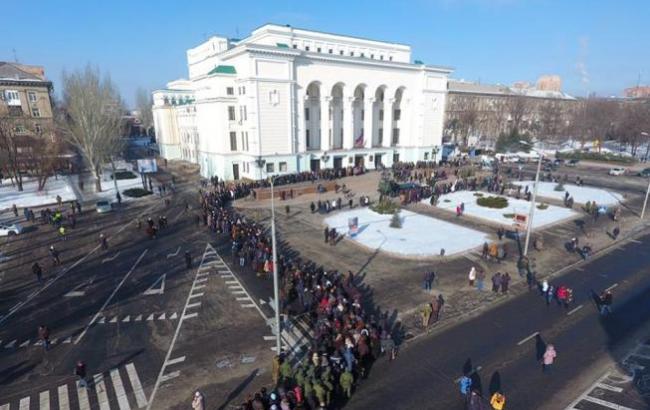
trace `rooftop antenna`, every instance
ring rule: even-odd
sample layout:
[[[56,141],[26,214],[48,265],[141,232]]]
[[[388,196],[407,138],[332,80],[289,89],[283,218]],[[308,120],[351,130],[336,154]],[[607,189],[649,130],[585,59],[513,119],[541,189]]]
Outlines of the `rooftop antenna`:
[[[14,62],[17,63],[19,62],[17,57],[17,53],[15,48],[12,48],[13,55],[14,59]]]

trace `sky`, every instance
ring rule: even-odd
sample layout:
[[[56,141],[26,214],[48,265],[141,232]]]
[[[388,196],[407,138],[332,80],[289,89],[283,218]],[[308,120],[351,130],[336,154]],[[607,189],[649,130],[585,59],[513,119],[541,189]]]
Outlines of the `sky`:
[[[454,67],[453,78],[486,83],[511,84],[516,81],[535,81],[541,74],[559,74],[563,81],[563,90],[574,95],[621,95],[623,89],[641,83],[650,84],[650,29],[646,26],[650,12],[650,0],[412,0],[393,1],[373,0],[284,1],[124,0],[97,1],[87,0],[33,0],[27,3],[17,1],[5,2],[2,7],[3,17],[0,26],[0,61],[12,61],[43,66],[56,91],[63,71],[78,70],[91,63],[112,77],[127,104],[133,104],[138,86],[150,90],[164,88],[168,81],[187,76],[185,52],[212,35],[243,38],[256,28],[266,23],[289,24],[296,27],[408,44],[412,46],[412,57],[428,64]]]

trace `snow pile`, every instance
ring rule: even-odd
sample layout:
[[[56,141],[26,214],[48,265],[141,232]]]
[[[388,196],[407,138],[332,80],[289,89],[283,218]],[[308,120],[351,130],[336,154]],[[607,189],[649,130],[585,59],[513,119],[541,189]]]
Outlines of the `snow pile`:
[[[539,182],[538,187],[537,196],[555,199],[560,200],[564,200],[566,191],[573,197],[575,202],[582,204],[595,201],[597,204],[609,206],[617,204],[623,200],[623,195],[600,188],[564,184],[564,191],[554,191],[558,183],[550,182]],[[532,193],[534,181],[518,181],[512,183],[525,187],[527,184],[529,189]]]
[[[10,209],[14,203],[18,208],[27,207],[36,207],[48,204],[55,204],[57,201],[56,197],[59,195],[63,201],[75,200],[76,198],[72,189],[69,185],[65,177],[60,176],[56,180],[53,176],[47,180],[45,187],[41,192],[37,191],[38,185],[36,179],[23,178],[23,191],[18,191],[16,187],[12,186],[9,179],[2,180],[2,185],[0,185],[0,210]]]
[[[384,215],[376,213],[367,208],[360,208],[344,212],[340,212],[326,218],[325,223],[331,228],[335,228],[339,234],[348,232],[348,218],[358,217],[359,233],[352,239],[362,245],[372,249],[379,249],[389,252],[407,256],[435,256],[440,255],[440,249],[445,248],[445,255],[449,255],[462,252],[481,246],[484,242],[489,240],[489,236],[485,233],[426,216],[403,210],[399,213],[402,219],[402,228],[398,229],[388,227],[393,215],[389,214]]]
[[[477,198],[472,191],[458,191],[453,193],[442,195],[439,199],[437,206],[438,208],[450,211],[455,213],[458,205],[464,202],[464,214],[470,216],[509,226],[513,226],[513,217],[507,214],[523,214],[528,215],[530,210],[530,202],[523,200],[519,200],[512,198],[508,198],[508,207],[499,209],[485,207],[477,205]],[[533,228],[537,228],[563,220],[577,216],[578,214],[570,209],[549,205],[548,208],[541,210],[536,208],[533,220]],[[480,192],[484,197],[497,195],[484,192]],[[429,198],[421,202],[429,205]]]

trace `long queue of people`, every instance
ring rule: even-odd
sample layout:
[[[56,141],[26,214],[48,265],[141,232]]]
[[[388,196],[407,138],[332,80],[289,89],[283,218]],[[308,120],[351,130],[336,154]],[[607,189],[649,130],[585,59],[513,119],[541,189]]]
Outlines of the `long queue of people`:
[[[300,316],[308,322],[313,337],[309,351],[296,367],[291,363],[292,357],[277,356],[273,374],[275,386],[266,396],[252,397],[241,408],[258,410],[277,409],[327,409],[349,398],[359,380],[366,377],[373,361],[383,354],[393,359],[396,353],[395,342],[392,336],[392,327],[387,314],[372,315],[364,309],[361,303],[362,295],[356,286],[353,273],[326,270],[310,261],[292,257],[288,248],[278,249],[277,267],[280,279],[280,310],[290,317]],[[249,267],[261,278],[268,278],[273,270],[271,241],[264,227],[246,218],[227,206],[229,201],[245,194],[247,189],[239,190],[221,183],[212,189],[199,191],[204,222],[216,235],[227,235],[233,244],[231,248],[233,259],[242,267]]]

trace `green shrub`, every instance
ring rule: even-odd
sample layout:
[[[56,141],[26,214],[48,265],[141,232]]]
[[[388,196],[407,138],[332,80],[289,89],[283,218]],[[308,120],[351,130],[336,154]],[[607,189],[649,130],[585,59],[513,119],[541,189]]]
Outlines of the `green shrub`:
[[[542,210],[548,209],[549,205],[545,203],[541,203],[537,205],[537,209]]]
[[[483,197],[484,195],[483,193],[475,192],[473,195],[473,196],[478,197]]]
[[[448,199],[444,199],[443,202],[448,203],[452,201]]]
[[[488,197],[481,197],[477,199],[477,204],[484,207],[491,208],[500,209],[508,207],[508,202],[507,198],[503,197],[493,196]]]
[[[632,157],[623,156],[615,153],[603,152],[588,152],[574,151],[572,152],[557,152],[556,157],[560,159],[571,160],[569,159],[586,160],[596,161],[613,162],[617,162],[625,164],[631,164],[637,161]]]
[[[503,216],[504,218],[509,219],[513,219],[515,215],[514,213],[504,213]]]
[[[119,171],[112,175],[111,176],[112,179],[113,177],[118,180],[122,180],[133,179],[137,178],[137,175],[130,171]]]
[[[386,198],[370,206],[371,210],[380,214],[393,214],[397,211],[399,211],[399,205]]]
[[[129,197],[137,198],[145,196],[152,194],[152,192],[144,189],[142,188],[129,188],[131,189],[127,189],[122,192],[123,195]]]

